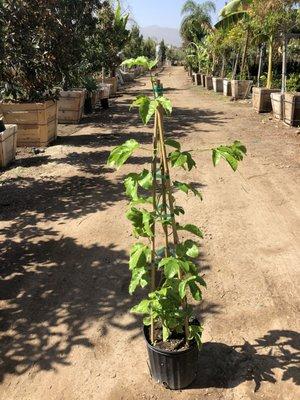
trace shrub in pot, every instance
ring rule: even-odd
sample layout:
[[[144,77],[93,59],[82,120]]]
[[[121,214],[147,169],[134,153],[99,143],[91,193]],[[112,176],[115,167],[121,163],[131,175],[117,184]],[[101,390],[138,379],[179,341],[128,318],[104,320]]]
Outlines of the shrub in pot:
[[[99,98],[99,88],[96,79],[91,76],[87,76],[86,78],[85,76],[84,82],[83,84],[86,90],[86,96],[84,106],[84,113],[86,114],[90,114],[95,110],[97,102],[98,102]]]
[[[206,286],[204,279],[199,273],[195,261],[199,254],[198,239],[203,237],[202,231],[194,224],[181,224],[177,219],[185,211],[180,205],[176,204],[175,191],[181,191],[187,194],[191,193],[202,201],[201,193],[189,183],[172,180],[170,173],[171,168],[182,168],[189,171],[197,166],[190,152],[182,150],[180,142],[165,137],[164,117],[172,114],[172,106],[170,100],[163,96],[157,96],[153,89],[153,98],[144,95],[138,96],[132,105],[139,108],[140,115],[145,125],[154,119],[154,123],[151,168],[131,173],[125,178],[126,193],[130,200],[130,206],[126,215],[133,227],[133,234],[139,241],[133,245],[130,254],[129,267],[132,274],[129,290],[131,295],[139,288],[148,288],[148,293],[144,299],[130,311],[143,315],[144,333],[149,356],[152,377],[158,382],[172,389],[180,389],[187,386],[194,380],[197,373],[198,352],[201,347],[202,326],[195,316],[192,307],[187,300],[190,295],[198,302],[202,297],[202,287]],[[220,146],[211,150],[215,166],[224,158],[235,171],[246,153],[246,148],[237,140],[232,146]],[[112,150],[108,160],[110,166],[120,168],[140,146],[134,138]],[[123,62],[127,66],[141,65],[149,70],[153,88],[156,80],[150,72],[157,63],[142,57]],[[179,232],[185,232],[197,239],[180,240]],[[159,246],[161,240],[163,245]]]
[[[52,51],[56,44],[56,38],[53,32],[53,25],[56,17],[46,3],[35,0],[31,2],[19,0],[13,2],[4,0],[0,4],[1,43],[0,48],[0,86],[1,96],[0,111],[3,115],[5,123],[18,125],[18,146],[46,146],[57,137],[57,93],[55,86],[60,76],[56,63],[55,55]]]

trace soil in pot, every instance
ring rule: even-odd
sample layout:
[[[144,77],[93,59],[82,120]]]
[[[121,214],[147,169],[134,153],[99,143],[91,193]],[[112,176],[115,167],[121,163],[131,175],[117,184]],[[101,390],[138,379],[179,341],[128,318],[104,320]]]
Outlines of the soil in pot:
[[[144,327],[144,336],[146,341],[150,365],[149,364],[150,373],[153,379],[160,384],[172,390],[178,390],[189,386],[196,379],[198,368],[198,360],[199,350],[195,341],[186,343],[182,334],[171,336],[167,342],[162,342],[161,329],[157,329],[157,340],[155,346],[152,346],[149,339],[149,327]]]

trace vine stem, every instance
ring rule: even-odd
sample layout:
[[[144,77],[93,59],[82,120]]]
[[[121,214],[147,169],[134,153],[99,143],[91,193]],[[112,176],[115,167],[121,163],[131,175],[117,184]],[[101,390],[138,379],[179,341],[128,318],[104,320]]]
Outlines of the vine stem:
[[[158,119],[156,114],[155,119],[153,137],[153,157],[151,166],[153,179],[152,191],[153,207],[153,211],[155,215],[157,212],[157,202],[156,198],[157,192],[157,156],[158,134]],[[155,217],[152,228],[152,233],[153,235],[151,239],[151,292],[155,291],[156,287],[156,270],[155,261],[156,247],[155,232],[156,228],[155,223]],[[153,344],[155,341],[155,337],[154,320],[152,315],[151,318],[151,322],[150,333],[151,343]]]
[[[159,134],[161,155],[165,172],[165,182],[167,194],[168,197],[171,216],[172,226],[174,245],[178,245],[180,243],[178,235],[175,217],[174,208],[174,199],[172,189],[168,160],[165,143],[165,139],[163,123],[163,111],[159,107],[156,112],[157,114],[158,128]],[[187,342],[189,335],[189,322],[187,317],[185,317],[185,321],[184,325],[185,331],[185,338]],[[186,296],[181,303],[185,310],[187,306],[187,301]],[[179,268],[178,277],[181,281],[182,278],[182,274]]]

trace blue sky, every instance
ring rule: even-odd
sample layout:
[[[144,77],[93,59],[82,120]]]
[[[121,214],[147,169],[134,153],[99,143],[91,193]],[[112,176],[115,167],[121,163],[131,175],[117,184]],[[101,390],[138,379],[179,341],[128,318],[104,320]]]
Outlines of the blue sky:
[[[137,23],[141,26],[157,25],[165,27],[177,28],[180,26],[181,16],[181,10],[183,3],[184,5],[185,0],[123,0],[123,6],[129,6]],[[218,12],[224,5],[226,0],[216,0],[215,2]],[[217,14],[213,20],[216,21],[217,18]]]

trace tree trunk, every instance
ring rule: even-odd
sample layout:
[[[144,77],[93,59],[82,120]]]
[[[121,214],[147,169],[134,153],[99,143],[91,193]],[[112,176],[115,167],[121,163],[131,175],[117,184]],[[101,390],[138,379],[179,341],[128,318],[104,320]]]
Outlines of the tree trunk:
[[[262,66],[263,55],[263,51],[264,45],[261,45],[260,49],[259,58],[259,64],[257,80],[257,87],[260,87],[260,81]]]
[[[243,79],[244,75],[245,66],[246,62],[246,60],[249,44],[249,38],[250,34],[249,29],[247,29],[246,34],[246,40],[242,57],[241,66],[241,72],[240,70],[241,79]]]
[[[224,78],[225,72],[225,64],[226,60],[224,54],[222,57],[222,63],[221,74],[221,78]]]
[[[267,88],[270,89],[272,88],[273,74],[273,51],[274,39],[272,34],[270,37],[269,46],[269,50],[268,65],[268,69],[267,84]]]
[[[285,34],[284,33],[283,42],[283,47],[282,66],[282,84],[281,91],[283,94],[286,90],[286,82],[287,64],[287,43],[288,45],[287,39]]]
[[[236,79],[238,65],[239,57],[239,53],[237,53],[236,58],[236,59],[232,75],[232,78],[233,80]]]

